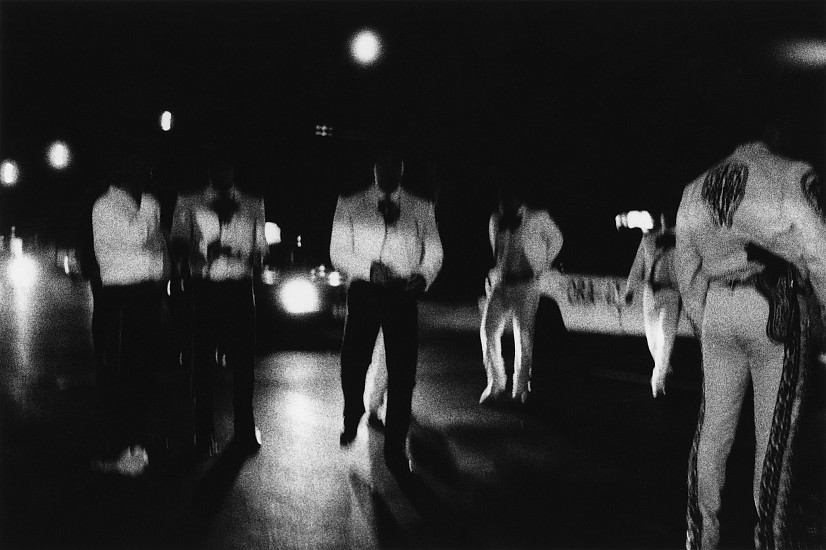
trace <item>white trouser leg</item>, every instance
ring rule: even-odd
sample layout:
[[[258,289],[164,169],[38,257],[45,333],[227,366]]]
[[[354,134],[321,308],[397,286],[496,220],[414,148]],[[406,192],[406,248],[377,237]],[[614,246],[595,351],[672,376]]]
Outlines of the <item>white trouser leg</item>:
[[[387,389],[387,374],[385,350],[383,330],[380,329],[376,341],[370,366],[368,370],[365,386],[365,409],[370,413],[376,414],[379,418],[383,420]]]
[[[658,345],[659,315],[655,306],[655,300],[654,293],[649,285],[645,285],[643,292],[643,305],[642,303],[644,330],[650,354],[654,359],[658,354]]]
[[[702,331],[703,385],[705,409],[697,454],[697,497],[701,520],[701,549],[706,550],[717,549],[719,542],[719,515],[727,461],[734,439],[745,393],[749,381],[748,358],[741,344],[742,318],[754,304],[739,300],[741,292],[733,292],[726,288],[712,287],[709,291],[705,308]]]
[[[490,397],[494,397],[505,391],[507,382],[501,348],[501,339],[505,325],[511,314],[504,302],[503,290],[501,286],[497,286],[492,291],[485,305],[480,326],[480,337],[482,346],[483,360],[487,375],[487,386],[479,402],[484,402]]]
[[[514,375],[512,393],[514,399],[524,402],[527,398],[531,373],[536,314],[538,307],[540,294],[536,284],[532,281],[524,284],[514,285],[508,294],[514,314],[513,325],[515,352],[514,363]]]

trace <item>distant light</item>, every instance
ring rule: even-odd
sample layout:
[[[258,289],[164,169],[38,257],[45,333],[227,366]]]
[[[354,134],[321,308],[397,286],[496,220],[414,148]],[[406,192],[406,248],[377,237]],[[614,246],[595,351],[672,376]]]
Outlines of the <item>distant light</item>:
[[[69,149],[65,142],[61,141],[56,141],[51,144],[48,150],[47,158],[50,165],[55,169],[63,169],[67,167],[71,161],[71,157]]]
[[[302,247],[302,239],[300,235],[298,235],[297,238],[297,247]]]
[[[342,284],[341,274],[336,271],[332,271],[328,276],[328,283],[330,286],[337,287]]]
[[[63,263],[65,275],[69,275],[70,273],[69,259],[68,255],[64,255],[64,261]]]
[[[325,125],[316,125],[315,130],[315,135],[323,137],[333,137],[333,127]]]
[[[281,242],[281,232],[280,227],[276,224],[272,222],[265,222],[265,239],[268,245],[277,244]]]
[[[10,251],[13,257],[18,258],[23,257],[23,239],[19,237],[14,236],[14,226],[12,229],[12,234],[10,237]]]
[[[3,186],[10,187],[16,185],[19,177],[19,169],[17,163],[11,160],[5,160],[0,167],[0,182]]]
[[[377,34],[371,30],[361,30],[352,39],[350,45],[350,52],[354,59],[360,64],[365,66],[373,63],[381,56],[381,42]]]
[[[775,51],[778,58],[783,61],[793,65],[808,67],[822,67],[826,66],[826,42],[821,40],[810,39],[808,40],[797,40],[783,41],[776,46]]]
[[[280,292],[279,298],[284,308],[288,313],[297,314],[301,314],[317,312],[320,307],[320,300],[317,289],[310,281],[302,279],[294,279],[285,283]]]
[[[170,111],[164,111],[161,116],[161,120],[160,122],[162,130],[166,132],[167,131],[171,130],[173,121],[172,115]]]
[[[32,258],[25,256],[19,256],[12,259],[8,265],[8,276],[12,283],[15,287],[24,288],[30,287],[34,282],[37,276],[35,263]]]
[[[629,211],[627,214],[627,227],[632,229],[635,228],[640,228],[644,233],[654,228],[654,220],[648,211]]]

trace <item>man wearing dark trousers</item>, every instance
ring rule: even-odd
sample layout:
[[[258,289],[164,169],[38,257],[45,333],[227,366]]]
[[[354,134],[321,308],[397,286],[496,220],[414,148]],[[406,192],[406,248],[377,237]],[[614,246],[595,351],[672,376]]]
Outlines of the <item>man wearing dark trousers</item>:
[[[157,351],[169,270],[167,248],[160,226],[160,209],[157,199],[143,191],[150,178],[150,165],[136,156],[124,155],[111,176],[111,184],[106,192],[97,199],[92,210],[92,230],[94,258],[99,269],[94,273],[94,339],[104,438],[107,446],[105,459],[94,464],[96,469],[131,476],[141,475],[149,464],[149,444],[160,444],[156,436],[153,441],[151,400],[160,356]]]
[[[341,376],[344,399],[344,428],[339,440],[342,446],[347,446],[356,438],[358,426],[365,411],[363,397],[366,375],[380,326],[384,333],[388,382],[384,453],[387,466],[395,475],[410,470],[405,448],[411,413],[411,404],[416,375],[418,343],[418,300],[434,281],[442,264],[443,251],[435,219],[434,205],[405,191],[400,185],[404,170],[403,158],[393,151],[381,154],[374,166],[374,182],[368,189],[352,196],[339,198],[333,223],[330,252],[332,264],[351,280],[347,297],[347,314],[341,354]]]
[[[195,442],[200,452],[215,452],[213,400],[219,341],[228,366],[233,372],[234,447],[245,452],[255,452],[261,447],[261,435],[254,422],[253,401],[255,353],[255,311],[253,278],[267,250],[264,232],[265,214],[263,200],[251,197],[238,190],[234,182],[234,168],[225,162],[218,160],[209,169],[209,185],[199,193],[179,197],[174,211],[171,237],[177,261],[184,273],[189,272],[189,281],[184,274],[184,284],[191,296],[192,309],[193,359],[192,387],[194,396]]]

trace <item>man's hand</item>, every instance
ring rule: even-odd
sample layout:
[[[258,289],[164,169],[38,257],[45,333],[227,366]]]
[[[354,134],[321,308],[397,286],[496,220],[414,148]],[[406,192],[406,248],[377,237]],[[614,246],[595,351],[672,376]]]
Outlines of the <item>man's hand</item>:
[[[651,383],[652,395],[655,399],[660,395],[665,395],[666,393],[665,387],[667,380],[672,372],[671,366],[663,369],[659,367],[655,367],[652,372]]]
[[[420,295],[424,294],[426,286],[426,281],[424,277],[420,274],[415,274],[407,277],[405,288],[405,292],[412,293],[420,296]]]

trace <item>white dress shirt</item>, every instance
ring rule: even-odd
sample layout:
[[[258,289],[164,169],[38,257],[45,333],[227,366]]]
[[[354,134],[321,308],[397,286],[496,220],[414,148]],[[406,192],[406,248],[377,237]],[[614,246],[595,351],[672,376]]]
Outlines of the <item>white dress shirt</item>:
[[[508,229],[499,232],[501,214],[497,212],[492,215],[489,222],[489,237],[496,264],[489,274],[490,283],[494,286],[500,282],[507,273],[516,273],[529,270],[537,278],[551,269],[551,265],[561,250],[563,243],[563,235],[547,211],[530,209],[522,205],[520,212],[522,219],[515,231]]]
[[[238,209],[227,224],[220,226],[218,214],[212,209],[212,203],[218,196],[217,190],[210,186],[200,192],[179,197],[174,210],[171,234],[172,242],[184,242],[190,251],[190,271],[194,278],[214,281],[241,280],[252,277],[254,263],[265,257],[268,247],[265,237],[265,211],[263,199],[250,197],[232,186],[228,195],[238,203]],[[210,260],[208,256],[208,246],[217,244],[223,249],[222,253]]]
[[[745,245],[753,243],[795,265],[804,276],[808,276],[821,305],[826,305],[826,224],[815,197],[820,188],[812,166],[775,155],[761,142],[739,146],[733,154],[701,176],[685,188],[678,213],[676,235],[676,273],[686,313],[697,328],[701,326],[706,295],[710,281],[731,278],[743,278],[762,270],[762,265],[748,260]],[[728,182],[742,181],[742,185],[728,185],[734,192],[726,193],[718,201],[713,182],[721,179],[726,166],[734,167],[728,171]]]
[[[112,185],[94,204],[92,214],[94,251],[100,270],[102,286],[129,285],[147,282],[159,282],[168,277],[167,249],[160,227],[160,207],[158,201],[151,195],[143,193],[140,207],[127,192]]]
[[[352,280],[370,280],[371,263],[380,261],[390,267],[399,278],[421,273],[425,280],[427,289],[433,283],[441,267],[443,256],[443,249],[436,224],[434,204],[414,196],[399,187],[389,198],[398,204],[400,211],[399,219],[393,224],[386,224],[377,205],[386,196],[374,183],[369,189],[348,197],[339,197],[332,228],[330,255],[333,265]]]

